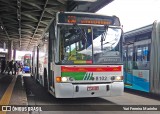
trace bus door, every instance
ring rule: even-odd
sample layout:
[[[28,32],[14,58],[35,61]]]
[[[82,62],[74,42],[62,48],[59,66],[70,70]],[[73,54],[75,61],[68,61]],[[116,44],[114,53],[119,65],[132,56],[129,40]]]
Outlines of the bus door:
[[[136,42],[135,45],[135,54],[136,52],[135,59],[135,63],[136,63],[133,68],[134,68],[133,72],[134,80],[135,89],[137,89],[143,91],[149,92],[149,72],[150,60],[149,56],[150,57],[149,53],[150,43],[149,45],[150,41],[151,40],[144,40],[142,41]]]
[[[55,31],[54,21],[50,27],[49,32],[48,47],[48,84],[47,82],[48,86],[47,84],[49,90],[50,90],[54,91],[54,74],[53,65],[55,58],[54,57],[56,53],[55,54],[54,47],[56,47],[57,43],[56,45],[55,38],[55,33],[52,31]]]
[[[133,62],[134,64],[133,59],[133,44],[129,45],[127,47],[127,56],[126,60],[127,58],[126,69],[126,75],[125,73],[126,77],[125,75],[126,79],[125,77],[125,83],[127,86],[131,86],[133,81],[133,74],[132,76],[133,68]]]

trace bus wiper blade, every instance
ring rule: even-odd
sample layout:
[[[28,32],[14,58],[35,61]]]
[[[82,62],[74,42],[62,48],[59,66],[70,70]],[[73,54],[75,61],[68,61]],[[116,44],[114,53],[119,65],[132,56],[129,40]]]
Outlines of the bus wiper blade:
[[[102,45],[109,44],[111,45],[109,46],[110,48],[105,52],[110,51],[114,48],[111,47],[115,44],[116,44],[116,42],[110,43],[111,42],[107,42]],[[104,50],[108,49],[106,48],[107,49],[102,49]]]
[[[108,29],[109,28],[108,25],[105,25],[104,27],[105,31],[101,36],[101,42],[105,41],[107,35]]]
[[[80,27],[75,23],[74,25],[77,29],[78,27],[78,31],[79,29],[81,34],[85,40],[85,50],[87,48],[87,44],[88,40],[87,42],[87,36],[85,32],[86,31],[83,31],[81,27]]]

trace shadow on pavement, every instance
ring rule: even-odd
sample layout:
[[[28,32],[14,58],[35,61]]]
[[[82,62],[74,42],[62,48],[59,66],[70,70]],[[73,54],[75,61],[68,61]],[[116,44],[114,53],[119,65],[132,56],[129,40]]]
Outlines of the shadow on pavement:
[[[134,94],[140,96],[152,99],[159,100],[160,102],[160,95],[158,95],[154,94],[141,91],[131,89],[127,88],[125,88],[124,91],[128,93]]]
[[[62,106],[62,104],[66,105],[67,104],[74,105],[79,104],[81,105],[86,104],[84,105],[89,104],[101,104],[99,105],[110,104],[108,105],[116,104],[114,103],[102,98],[65,98],[57,99],[48,92],[46,92],[48,91],[33,79],[34,78],[28,77],[24,77],[24,83],[26,90],[28,102],[33,103],[34,100],[36,105],[47,104],[56,105],[61,104]]]

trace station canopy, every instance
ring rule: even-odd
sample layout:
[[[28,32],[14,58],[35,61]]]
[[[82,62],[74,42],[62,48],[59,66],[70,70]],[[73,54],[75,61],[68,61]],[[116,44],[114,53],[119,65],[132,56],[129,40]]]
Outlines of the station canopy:
[[[9,41],[13,41],[13,49],[27,51],[27,50],[32,51],[33,47],[37,45],[40,40],[43,40],[48,29],[55,17],[56,12],[61,11],[73,11],[90,12],[94,12],[98,10],[113,1],[114,0],[0,0],[0,48],[3,48],[4,42],[5,42],[7,46]]]

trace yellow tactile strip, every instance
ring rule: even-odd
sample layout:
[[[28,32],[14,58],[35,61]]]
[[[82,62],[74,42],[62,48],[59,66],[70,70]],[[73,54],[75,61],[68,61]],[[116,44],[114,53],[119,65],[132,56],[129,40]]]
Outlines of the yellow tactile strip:
[[[16,80],[17,77],[15,75],[12,80],[7,89],[2,97],[2,99],[0,101],[0,105],[8,105],[10,101],[11,97],[14,87]],[[6,112],[2,111],[4,112],[0,111],[0,114],[6,114]]]
[[[27,100],[27,98],[25,90],[21,84],[22,84],[22,79],[21,75],[17,76],[14,76],[14,77],[8,87],[6,91],[2,97],[1,102],[0,100],[0,105],[10,105],[8,106],[13,105],[28,105]],[[6,111],[1,112],[3,111],[0,111],[0,114],[28,114],[28,112],[19,112],[15,111],[15,112],[10,111],[4,112]]]

